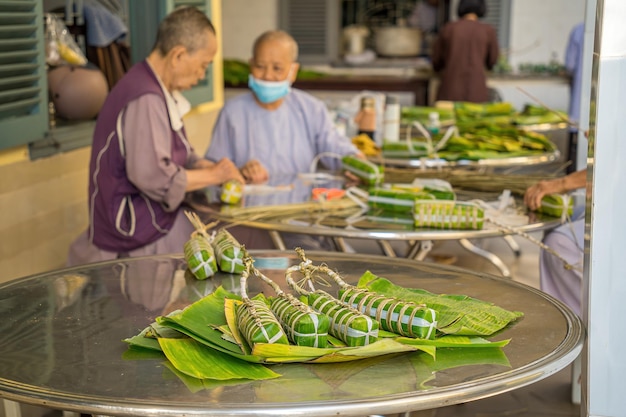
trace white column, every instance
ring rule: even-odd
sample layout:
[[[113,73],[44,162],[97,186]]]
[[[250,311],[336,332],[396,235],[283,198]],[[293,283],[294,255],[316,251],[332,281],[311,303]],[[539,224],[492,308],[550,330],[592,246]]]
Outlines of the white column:
[[[584,295],[583,306],[587,306],[584,316],[588,333],[587,347],[583,352],[583,383],[582,402],[583,412],[590,416],[615,417],[626,415],[626,356],[623,351],[626,341],[626,241],[626,134],[625,126],[626,114],[626,26],[623,21],[626,14],[626,0],[597,0],[596,31],[591,100],[588,178],[591,192],[587,201],[586,224],[590,238],[585,245],[585,277],[588,281],[588,292]]]

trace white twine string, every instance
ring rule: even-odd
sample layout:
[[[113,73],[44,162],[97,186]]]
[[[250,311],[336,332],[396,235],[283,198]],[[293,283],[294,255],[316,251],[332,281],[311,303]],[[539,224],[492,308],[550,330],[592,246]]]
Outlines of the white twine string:
[[[582,266],[574,265],[570,264],[566,259],[553,249],[547,245],[531,236],[527,233],[510,226],[504,224],[494,219],[493,215],[488,215],[486,211],[485,214],[484,221],[490,222],[502,231],[511,233],[523,237],[554,256],[562,262],[565,269],[570,270],[574,270],[582,273]],[[484,208],[489,208],[489,206],[486,202],[476,199],[478,200],[471,200]],[[572,223],[568,217],[567,225],[568,223],[571,227]]]

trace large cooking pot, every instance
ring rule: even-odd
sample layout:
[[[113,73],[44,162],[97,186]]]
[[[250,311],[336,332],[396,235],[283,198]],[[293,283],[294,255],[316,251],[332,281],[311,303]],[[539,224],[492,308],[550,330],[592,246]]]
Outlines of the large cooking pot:
[[[374,28],[375,44],[375,48],[378,55],[393,57],[415,56],[419,54],[421,49],[421,32],[417,28],[394,26],[378,27]]]

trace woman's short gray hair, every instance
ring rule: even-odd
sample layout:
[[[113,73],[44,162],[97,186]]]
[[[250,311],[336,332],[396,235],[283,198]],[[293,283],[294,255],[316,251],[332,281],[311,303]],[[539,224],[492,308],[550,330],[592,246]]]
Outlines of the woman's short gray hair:
[[[175,9],[162,20],[158,27],[156,41],[153,50],[158,51],[163,57],[176,46],[184,46],[190,54],[205,46],[206,38],[202,34],[207,30],[215,35],[215,28],[207,16],[201,11],[194,7],[183,6]]]
[[[297,43],[293,37],[285,31],[279,30],[271,30],[265,32],[258,37],[255,41],[252,49],[253,57],[255,57],[258,49],[263,43],[276,40],[286,42],[291,50],[291,55],[293,62],[297,61],[298,57],[298,47]]]

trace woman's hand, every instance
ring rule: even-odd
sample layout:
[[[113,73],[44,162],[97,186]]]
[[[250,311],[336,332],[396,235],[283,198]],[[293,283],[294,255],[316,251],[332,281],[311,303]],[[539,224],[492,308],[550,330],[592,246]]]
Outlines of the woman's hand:
[[[266,183],[269,179],[269,174],[266,169],[259,161],[255,160],[250,160],[240,170],[247,183],[255,184]]]

